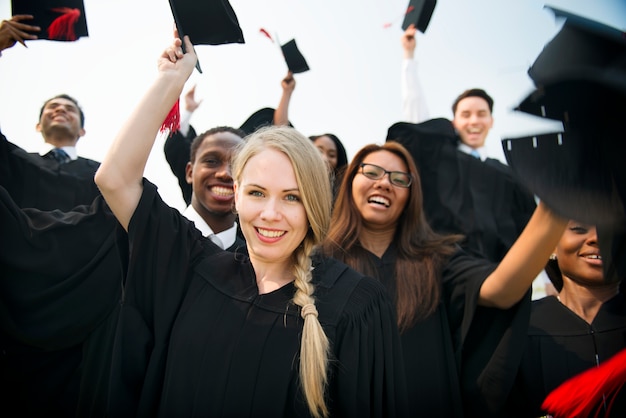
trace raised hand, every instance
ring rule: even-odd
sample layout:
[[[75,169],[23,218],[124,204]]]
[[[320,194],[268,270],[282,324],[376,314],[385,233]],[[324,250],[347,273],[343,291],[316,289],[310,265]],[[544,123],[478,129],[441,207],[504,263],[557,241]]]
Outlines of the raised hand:
[[[40,27],[29,25],[25,23],[22,23],[22,21],[34,19],[32,15],[15,15],[9,20],[2,20],[0,23],[0,51],[12,47],[17,41],[25,47],[26,47],[25,41],[38,39],[38,37],[31,32],[40,32]]]

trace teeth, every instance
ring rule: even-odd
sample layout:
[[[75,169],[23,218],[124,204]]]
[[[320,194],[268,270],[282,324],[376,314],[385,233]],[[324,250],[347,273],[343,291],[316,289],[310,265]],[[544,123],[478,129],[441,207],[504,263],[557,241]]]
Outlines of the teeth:
[[[387,207],[391,206],[389,200],[379,196],[376,196],[369,199],[368,202],[371,202],[381,204]]]
[[[603,260],[601,259],[603,258],[599,255],[587,255],[586,258],[593,259]]]
[[[271,231],[258,228],[257,230],[259,233],[261,235],[265,237],[271,238],[275,238],[284,235],[285,232],[283,231]]]
[[[225,187],[216,186],[211,188],[211,191],[215,194],[223,196],[232,196],[234,193],[233,189]]]

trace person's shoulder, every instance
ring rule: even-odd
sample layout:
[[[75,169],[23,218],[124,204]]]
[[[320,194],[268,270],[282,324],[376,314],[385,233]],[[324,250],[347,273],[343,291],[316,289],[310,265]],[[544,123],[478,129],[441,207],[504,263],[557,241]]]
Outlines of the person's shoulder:
[[[495,158],[489,157],[484,160],[485,165],[489,166],[505,174],[511,175],[512,171],[510,167],[499,160]]]
[[[316,296],[320,314],[327,323],[337,323],[341,318],[350,317],[358,317],[378,306],[389,303],[388,295],[383,285],[376,279],[363,275],[340,261],[333,258],[323,257],[318,257],[314,265],[314,281],[316,285]]]
[[[77,157],[77,161],[80,161],[87,165],[98,167],[99,167],[101,163],[98,161],[83,157],[79,156]]]

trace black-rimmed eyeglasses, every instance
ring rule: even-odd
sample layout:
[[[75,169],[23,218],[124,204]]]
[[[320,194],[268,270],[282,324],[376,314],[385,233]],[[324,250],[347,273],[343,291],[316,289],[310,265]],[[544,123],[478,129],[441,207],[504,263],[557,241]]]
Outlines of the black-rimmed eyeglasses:
[[[374,180],[378,180],[382,178],[387,174],[389,175],[389,180],[392,185],[403,188],[409,188],[412,182],[412,178],[410,174],[405,172],[399,171],[388,171],[381,167],[373,164],[364,163],[360,163],[359,166],[361,169],[361,173],[368,178]]]

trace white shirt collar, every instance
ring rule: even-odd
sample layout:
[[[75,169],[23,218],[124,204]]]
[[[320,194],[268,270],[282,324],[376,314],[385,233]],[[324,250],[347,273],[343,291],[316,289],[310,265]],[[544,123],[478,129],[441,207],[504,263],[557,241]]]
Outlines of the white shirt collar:
[[[460,142],[457,148],[458,150],[467,154],[471,154],[474,149],[479,154],[481,161],[485,161],[486,157],[485,151],[485,147],[473,148],[464,143]]]
[[[71,160],[76,160],[78,157],[76,149],[76,147],[70,146],[59,147],[67,153]],[[56,147],[48,143],[44,143],[42,146],[39,151],[39,155],[43,156]]]
[[[194,223],[196,228],[201,232],[203,236],[208,237],[214,233],[212,229],[190,204],[182,213],[186,218]],[[224,249],[228,249],[235,243],[237,230],[237,224],[235,221],[232,227],[219,233],[215,234],[224,245]]]

